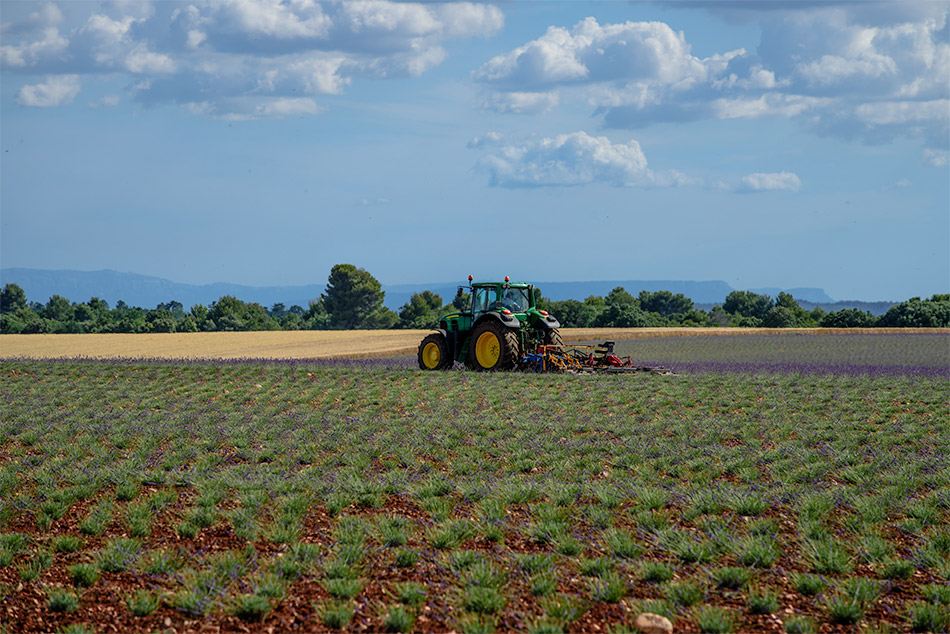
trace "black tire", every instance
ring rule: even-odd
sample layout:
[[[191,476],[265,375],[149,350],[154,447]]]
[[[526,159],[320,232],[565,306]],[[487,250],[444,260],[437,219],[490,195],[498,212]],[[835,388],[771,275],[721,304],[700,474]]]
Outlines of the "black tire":
[[[451,357],[445,336],[440,333],[432,333],[423,339],[418,348],[417,358],[420,369],[425,370],[444,370],[452,367],[454,361]]]
[[[481,371],[512,370],[518,367],[520,357],[519,342],[517,332],[493,320],[486,320],[477,325],[473,332],[468,353],[468,360],[476,370]],[[492,363],[491,358],[486,358],[486,349],[492,349],[496,342],[498,347],[497,356]],[[487,337],[482,342],[483,359],[479,359],[479,342],[483,336]],[[487,357],[494,357],[493,350]]]
[[[542,343],[546,346],[563,346],[564,344],[562,337],[558,329],[543,330]]]

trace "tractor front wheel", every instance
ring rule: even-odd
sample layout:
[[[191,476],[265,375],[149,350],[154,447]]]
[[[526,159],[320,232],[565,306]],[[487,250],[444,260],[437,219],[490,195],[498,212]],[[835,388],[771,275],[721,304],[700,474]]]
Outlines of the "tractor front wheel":
[[[473,332],[468,353],[468,358],[475,369],[480,371],[511,370],[517,368],[520,358],[518,337],[516,332],[495,321],[485,321],[478,325]]]
[[[437,370],[450,368],[453,364],[453,360],[449,352],[447,342],[445,336],[440,333],[434,333],[425,337],[422,341],[419,346],[417,355],[419,366],[422,370]]]

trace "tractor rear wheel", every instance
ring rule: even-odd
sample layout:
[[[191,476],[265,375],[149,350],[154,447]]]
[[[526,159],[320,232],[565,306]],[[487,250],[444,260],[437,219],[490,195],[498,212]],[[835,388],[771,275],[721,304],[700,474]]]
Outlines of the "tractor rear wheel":
[[[542,342],[544,346],[563,346],[564,344],[562,337],[558,329],[551,329],[543,331]]]
[[[453,361],[449,352],[447,342],[445,336],[440,333],[434,333],[425,337],[419,345],[417,357],[420,368],[424,370],[434,370],[447,369],[452,367]]]
[[[468,353],[468,357],[475,369],[480,371],[511,370],[516,368],[520,360],[518,336],[516,332],[495,321],[485,321],[474,328]]]

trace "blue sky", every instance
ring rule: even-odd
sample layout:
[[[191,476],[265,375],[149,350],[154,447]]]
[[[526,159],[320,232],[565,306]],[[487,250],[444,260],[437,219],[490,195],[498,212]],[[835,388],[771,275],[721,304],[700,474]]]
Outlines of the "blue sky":
[[[382,1],[247,0],[0,2],[0,157],[0,266],[128,271],[199,284],[221,281],[264,286],[323,283],[333,264],[347,262],[365,268],[386,284],[459,281],[467,276],[570,281],[618,279],[724,280],[736,288],[821,287],[837,299],[896,300],[950,291],[950,2],[935,2],[528,2],[420,4]]]

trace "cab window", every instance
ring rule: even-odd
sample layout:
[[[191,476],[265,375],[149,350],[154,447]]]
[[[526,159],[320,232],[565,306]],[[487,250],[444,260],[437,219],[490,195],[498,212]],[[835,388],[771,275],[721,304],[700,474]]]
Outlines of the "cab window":
[[[491,310],[495,301],[496,293],[496,289],[492,288],[476,288],[474,291],[474,299],[473,312],[477,314],[484,311]]]

